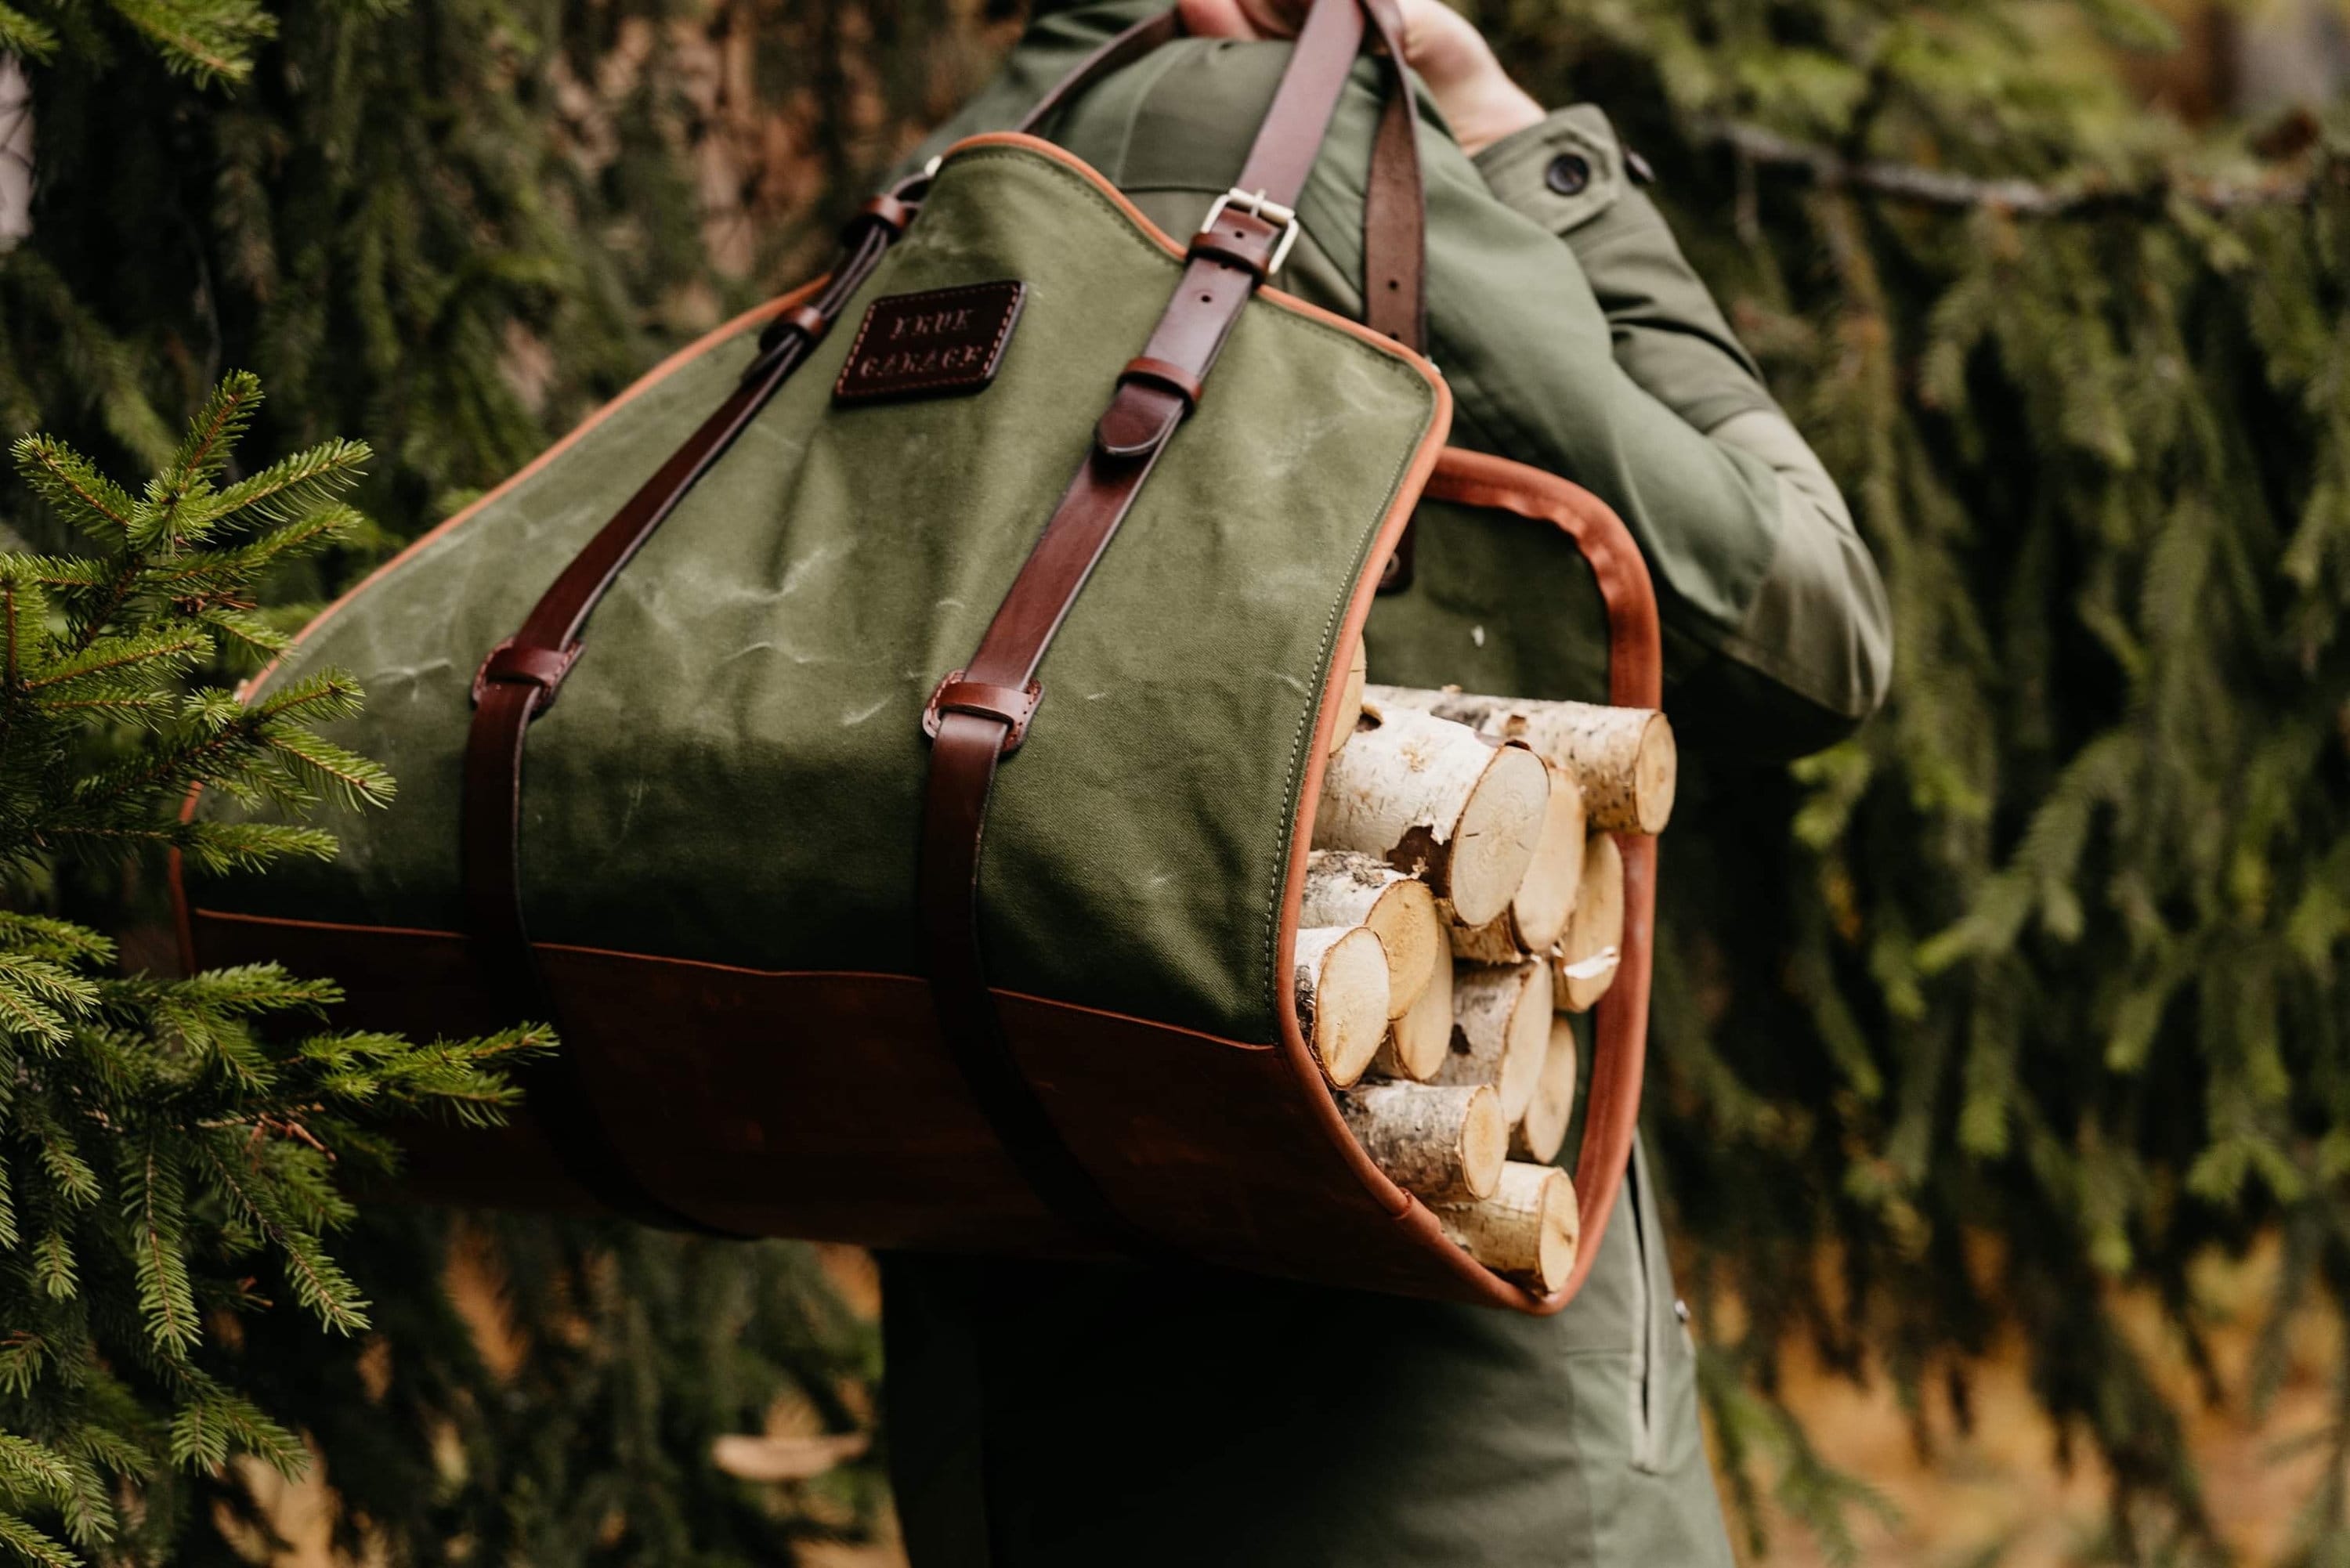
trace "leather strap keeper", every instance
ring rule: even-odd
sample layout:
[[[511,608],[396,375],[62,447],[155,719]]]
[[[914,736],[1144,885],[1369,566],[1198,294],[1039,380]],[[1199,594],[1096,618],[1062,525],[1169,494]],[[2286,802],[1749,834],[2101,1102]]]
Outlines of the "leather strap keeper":
[[[1120,381],[1136,380],[1148,381],[1171,389],[1183,399],[1188,410],[1196,408],[1203,390],[1201,380],[1182,367],[1167,360],[1148,356],[1142,356],[1129,361],[1121,373]]]
[[[479,708],[487,684],[499,683],[536,686],[541,691],[533,707],[533,717],[551,705],[559,686],[575,661],[582,645],[576,643],[560,649],[519,645],[512,638],[495,646],[477,671],[473,685],[473,704]]]
[[[941,713],[955,712],[1001,722],[1008,727],[998,753],[1007,755],[1020,745],[1041,700],[1041,685],[1033,680],[1024,688],[966,680],[959,669],[943,679],[926,705],[923,721],[926,734],[936,740]]]
[[[910,223],[917,210],[915,205],[900,200],[891,193],[884,192],[874,196],[859,209],[859,215],[879,223],[898,233],[903,233]]]

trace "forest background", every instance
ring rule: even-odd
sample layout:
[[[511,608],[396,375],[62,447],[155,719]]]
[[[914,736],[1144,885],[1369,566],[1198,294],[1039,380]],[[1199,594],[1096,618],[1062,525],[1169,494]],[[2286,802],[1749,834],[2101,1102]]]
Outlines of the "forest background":
[[[1701,1337],[1710,1422],[1746,1555],[1910,1563],[2350,1561],[2350,1014],[2339,978],[2350,900],[2350,140],[2332,106],[2350,26],[2329,1],[2216,11],[2122,0],[1489,0],[1470,8],[1537,97],[1598,101],[1657,170],[1659,199],[1848,494],[1895,594],[1899,670],[1889,710],[1856,739],[1788,771],[1694,778],[1668,855],[1650,1119]],[[806,275],[877,173],[983,78],[1020,22],[1000,0],[21,0],[0,16],[0,427],[56,432],[120,474],[158,466],[225,371],[255,370],[272,394],[247,442],[257,462],[344,434],[373,443],[345,542],[273,577],[264,612],[282,625],[514,468],[676,343]],[[541,1564],[890,1562],[875,1441],[871,1275],[851,1251],[723,1245],[603,1226],[392,1210],[362,1213],[332,1243],[377,1308],[368,1334],[329,1334],[289,1305],[241,1319],[217,1369],[306,1438],[317,1463],[299,1493],[250,1461],[185,1475],[118,1550],[145,1561],[232,1562],[297,1548],[376,1561],[503,1560]],[[151,878],[79,870],[44,887],[49,907],[121,934],[124,969],[169,969]],[[0,493],[0,543],[57,547],[55,526],[16,487]],[[14,1507],[39,1490],[0,1466]]]

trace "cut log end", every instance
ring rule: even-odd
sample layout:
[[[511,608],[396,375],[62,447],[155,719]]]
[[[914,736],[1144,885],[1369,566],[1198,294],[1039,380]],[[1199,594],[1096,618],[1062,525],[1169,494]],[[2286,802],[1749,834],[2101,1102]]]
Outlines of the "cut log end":
[[[1330,763],[1315,821],[1314,847],[1354,850],[1376,856],[1399,870],[1425,877],[1451,919],[1480,926],[1506,909],[1531,860],[1547,798],[1547,779],[1538,759],[1518,747],[1497,747],[1464,726],[1407,710],[1387,714],[1370,703],[1355,735]]]
[[[1564,1016],[1554,1015],[1541,1074],[1524,1114],[1512,1130],[1512,1158],[1545,1165],[1555,1160],[1563,1146],[1572,1118],[1579,1068],[1578,1048],[1573,1024]]]
[[[1451,926],[1448,933],[1454,956],[1481,964],[1511,963],[1550,951],[1561,940],[1578,895],[1586,853],[1586,827],[1582,791],[1572,774],[1546,763],[1549,794],[1534,855],[1507,909],[1482,927]]]
[[[1573,1182],[1565,1171],[1536,1163],[1512,1161],[1500,1172],[1493,1194],[1479,1202],[1440,1209],[1438,1216],[1451,1237],[1483,1266],[1545,1295],[1563,1288],[1573,1272],[1579,1243],[1579,1216]]]
[[[1461,813],[1457,835],[1451,846],[1446,898],[1452,918],[1464,926],[1481,926],[1505,913],[1533,863],[1545,817],[1549,787],[1547,772],[1539,757],[1521,747],[1496,748],[1491,763]]]
[[[1420,995],[1401,1017],[1394,1019],[1373,1064],[1373,1072],[1384,1076],[1423,1082],[1434,1078],[1448,1062],[1455,1027],[1453,967],[1449,959],[1439,959]]]
[[[1397,1184],[1430,1203],[1467,1203],[1492,1195],[1506,1162],[1509,1126],[1502,1115],[1497,1093],[1488,1085],[1456,1086],[1378,1082],[1363,1085],[1338,1096],[1343,1116],[1366,1153]]]
[[[1553,765],[1550,770],[1550,794],[1536,852],[1513,901],[1509,914],[1522,944],[1531,952],[1546,951],[1561,939],[1578,895],[1586,845],[1586,815],[1582,789],[1572,774]]]
[[[1444,929],[1430,888],[1376,857],[1357,852],[1318,850],[1310,853],[1300,910],[1300,926],[1368,926],[1386,952],[1389,970],[1389,1018],[1401,1017],[1423,992],[1446,953]]]
[[[1388,1023],[1388,970],[1386,955],[1375,935],[1367,927],[1301,929],[1295,939],[1294,971],[1295,995],[1300,1024],[1326,1076],[1335,1087],[1347,1087],[1362,1077],[1384,1039]]]
[[[1622,855],[1612,836],[1597,832],[1587,842],[1584,873],[1575,909],[1555,961],[1557,1006],[1567,1012],[1584,1012],[1595,1005],[1615,981],[1624,931],[1624,888]]]
[[[1660,833],[1669,823],[1676,799],[1678,770],[1677,742],[1671,725],[1661,712],[1657,712],[1643,728],[1634,768],[1634,812],[1638,832],[1651,835]]]

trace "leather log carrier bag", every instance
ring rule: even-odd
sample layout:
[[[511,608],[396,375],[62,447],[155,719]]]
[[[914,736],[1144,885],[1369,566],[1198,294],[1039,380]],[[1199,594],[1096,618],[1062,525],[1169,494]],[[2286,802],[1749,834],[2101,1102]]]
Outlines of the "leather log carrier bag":
[[[271,959],[344,983],[344,1021],[430,1035],[552,1021],[563,1048],[528,1071],[528,1114],[497,1133],[417,1129],[407,1182],[421,1196],[506,1205],[606,1210],[721,1233],[1037,1255],[1154,1255],[1543,1313],[1573,1293],[1615,1204],[1634,1133],[1646,1023],[1653,841],[1629,838],[1621,976],[1598,1013],[1576,1168],[1583,1259],[1565,1290],[1538,1295],[1478,1265],[1351,1138],[1301,1034],[1287,976],[1312,825],[1350,645],[1417,507],[1558,551],[1606,607],[1608,701],[1659,705],[1659,628],[1646,569],[1623,525],[1587,493],[1523,465],[1445,449],[1451,401],[1420,341],[1421,209],[1411,115],[1386,1],[1317,0],[1233,192],[1185,242],[1159,232],[1092,168],[1024,130],[970,139],[852,220],[834,271],[681,352],[501,487],[409,548],[322,615],[258,687],[331,666],[356,673],[370,701],[336,737],[390,764],[403,792],[392,810],[339,817],[335,862],[179,888],[183,945],[203,965]],[[1366,222],[1371,320],[1345,321],[1268,287],[1296,230],[1292,208],[1367,35],[1391,64]],[[1172,12],[1113,40],[1041,104],[1027,124],[1176,34]]]

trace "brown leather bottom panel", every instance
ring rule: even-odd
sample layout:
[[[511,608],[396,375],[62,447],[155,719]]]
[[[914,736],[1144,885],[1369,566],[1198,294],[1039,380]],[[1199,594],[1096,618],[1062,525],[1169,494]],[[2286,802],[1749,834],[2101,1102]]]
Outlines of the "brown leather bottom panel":
[[[885,974],[760,972],[674,960],[546,945],[537,950],[566,1039],[624,1158],[649,1189],[677,1210],[723,1231],[924,1250],[1068,1255],[1070,1237],[1021,1182],[972,1101],[940,1038],[925,981]],[[1181,1252],[1207,1262],[1407,1293],[1486,1302],[1509,1293],[1450,1247],[1417,1204],[1390,1213],[1331,1144],[1312,1096],[1278,1051],[1016,994],[997,993],[1014,1051],[1072,1147],[1123,1212]],[[432,1034],[492,1027],[463,940],[453,934],[286,922],[195,910],[192,935],[204,965],[276,959],[300,971],[337,973],[349,994],[337,1023]],[[417,1128],[402,1189],[425,1200],[542,1210],[590,1208],[525,1118],[494,1133]]]

